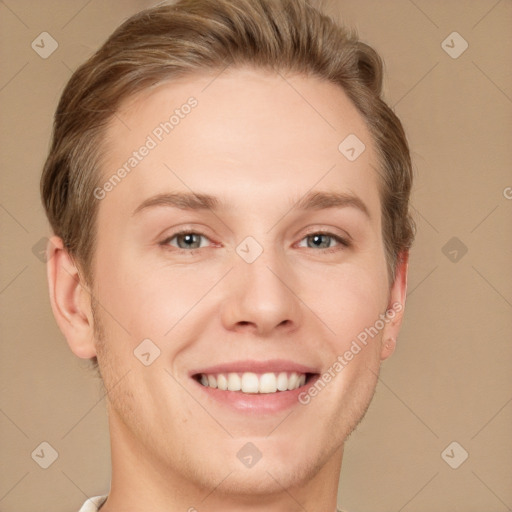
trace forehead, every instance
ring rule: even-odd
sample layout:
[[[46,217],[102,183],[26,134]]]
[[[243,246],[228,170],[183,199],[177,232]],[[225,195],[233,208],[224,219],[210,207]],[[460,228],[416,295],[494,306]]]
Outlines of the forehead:
[[[214,74],[183,77],[146,90],[123,102],[107,129],[100,187],[118,173],[122,178],[116,179],[100,209],[114,208],[133,211],[141,201],[157,193],[177,191],[190,191],[219,196],[228,202],[239,201],[239,205],[260,207],[264,204],[275,208],[288,199],[283,194],[295,198],[311,190],[329,190],[353,193],[361,197],[371,210],[377,213],[379,202],[374,146],[363,118],[339,86],[313,77],[280,74],[250,69],[236,69]],[[357,159],[347,158],[358,152],[364,149]]]

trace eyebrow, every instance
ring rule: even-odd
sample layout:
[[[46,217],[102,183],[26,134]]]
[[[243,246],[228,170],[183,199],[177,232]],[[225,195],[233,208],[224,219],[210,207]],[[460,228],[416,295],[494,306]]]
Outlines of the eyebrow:
[[[369,210],[363,200],[356,195],[350,193],[332,192],[310,192],[296,202],[294,206],[295,209],[304,210],[318,210],[330,208],[339,208],[352,207],[361,211],[366,217],[371,218]]]
[[[172,207],[185,210],[207,210],[218,211],[223,204],[217,197],[207,194],[188,192],[178,192],[174,193],[161,193],[144,200],[134,211],[131,216],[133,216],[144,210],[156,207]],[[364,202],[356,195],[348,193],[315,191],[308,193],[297,201],[294,205],[292,209],[305,210],[319,210],[331,208],[339,208],[352,207],[357,209],[370,219],[371,217],[368,209]]]
[[[162,193],[151,197],[145,200],[136,208],[132,214],[132,217],[143,210],[159,206],[164,206],[177,208],[187,210],[204,210],[209,209],[214,211],[219,209],[221,203],[219,199],[211,195],[198,193],[188,193],[178,192],[176,193]]]

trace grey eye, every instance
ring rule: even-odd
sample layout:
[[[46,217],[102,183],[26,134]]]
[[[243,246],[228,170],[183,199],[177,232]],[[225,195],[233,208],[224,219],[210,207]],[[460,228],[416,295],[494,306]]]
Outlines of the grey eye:
[[[308,235],[307,239],[312,241],[310,245],[308,242],[308,247],[322,248],[326,248],[330,247],[330,241],[334,238],[330,236],[325,234],[315,234],[313,235]]]
[[[207,237],[199,233],[189,232],[183,232],[181,233],[177,233],[165,240],[164,244],[170,245],[177,248],[185,250],[190,249],[195,249],[200,248],[205,246],[201,244],[202,239],[207,240]]]

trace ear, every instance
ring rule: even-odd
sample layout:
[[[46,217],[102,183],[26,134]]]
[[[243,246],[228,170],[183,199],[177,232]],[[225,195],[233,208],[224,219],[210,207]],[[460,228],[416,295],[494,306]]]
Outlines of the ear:
[[[59,236],[52,236],[49,241],[47,248],[47,276],[49,288],[49,293],[52,310],[57,323],[73,353],[81,358],[90,359],[96,355],[94,339],[94,328],[91,305],[91,296],[85,284],[81,282],[78,269]]]
[[[395,275],[395,278],[390,290],[389,300],[386,313],[386,324],[383,331],[381,351],[381,360],[385,360],[394,352],[396,345],[396,341],[402,324],[405,308],[406,295],[409,251],[405,250],[400,253],[398,258]]]

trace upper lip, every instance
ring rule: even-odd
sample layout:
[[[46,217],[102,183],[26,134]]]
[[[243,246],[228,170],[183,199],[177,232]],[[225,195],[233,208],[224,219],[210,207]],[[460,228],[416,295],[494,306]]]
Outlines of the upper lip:
[[[257,373],[264,373],[269,372],[278,373],[283,372],[310,373],[314,374],[319,372],[318,369],[288,360],[280,359],[273,359],[264,361],[250,360],[243,360],[223,363],[190,371],[188,375],[192,376],[200,374],[238,373],[250,372]]]

